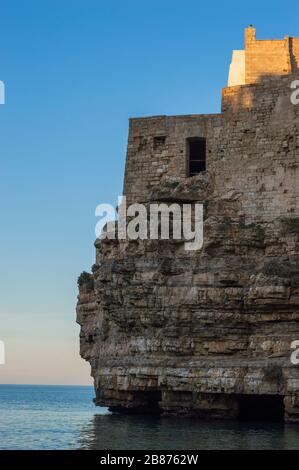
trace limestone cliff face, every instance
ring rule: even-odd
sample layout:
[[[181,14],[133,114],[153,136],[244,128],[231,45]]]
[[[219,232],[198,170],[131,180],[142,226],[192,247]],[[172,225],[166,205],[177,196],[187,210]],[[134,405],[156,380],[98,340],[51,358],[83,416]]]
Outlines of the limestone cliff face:
[[[244,394],[280,394],[285,396],[286,419],[296,419],[298,410],[299,370],[290,363],[290,343],[299,337],[299,294],[298,233],[296,222],[277,220],[263,224],[245,225],[243,218],[214,215],[205,219],[205,242],[202,252],[185,252],[182,243],[171,241],[97,241],[97,262],[93,269],[94,283],[81,285],[78,307],[78,321],[81,326],[81,355],[90,362],[95,383],[97,404],[116,410],[127,409],[148,411],[152,407],[168,412],[218,416],[233,416],[238,414],[238,396]],[[169,195],[180,198],[180,193],[201,191],[203,178],[199,175],[189,184],[179,183],[175,195],[170,184]]]
[[[286,421],[299,421],[299,367],[291,363],[291,343],[299,338],[299,107],[290,103],[290,82],[294,77],[290,76],[253,85],[225,89],[223,93],[223,114],[212,116],[161,117],[131,121],[126,171],[125,192],[131,202],[201,202],[205,205],[204,246],[200,251],[185,251],[183,241],[141,240],[96,240],[96,260],[92,275],[81,278],[76,320],[81,326],[80,344],[82,357],[90,362],[96,390],[96,403],[114,410],[190,414],[202,417],[238,417],[243,397],[254,396],[283,397]],[[186,138],[199,135],[207,138],[207,171],[190,178],[186,177],[184,149]]]

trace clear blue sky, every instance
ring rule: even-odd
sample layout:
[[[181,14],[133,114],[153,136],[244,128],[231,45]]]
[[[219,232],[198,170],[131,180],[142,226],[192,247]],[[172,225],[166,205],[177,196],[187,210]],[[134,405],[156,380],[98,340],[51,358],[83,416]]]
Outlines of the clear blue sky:
[[[94,261],[94,211],[97,204],[104,202],[115,202],[121,193],[129,116],[218,112],[220,108],[220,90],[226,83],[232,49],[243,49],[243,29],[251,23],[256,27],[258,38],[280,38],[287,34],[299,37],[298,0],[289,2],[251,1],[204,2],[192,0],[8,0],[0,3],[0,79],[6,83],[6,104],[0,107],[0,214],[1,218],[0,245],[0,337],[6,344],[7,364],[0,367],[0,383],[89,383],[89,368],[78,356],[78,328],[75,324],[76,280],[81,270],[89,270]]]

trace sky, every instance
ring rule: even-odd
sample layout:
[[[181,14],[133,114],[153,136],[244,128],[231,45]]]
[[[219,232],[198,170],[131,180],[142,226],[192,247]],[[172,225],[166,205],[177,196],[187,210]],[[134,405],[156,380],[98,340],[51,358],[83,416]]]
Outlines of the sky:
[[[236,1],[218,2],[187,0],[0,0],[0,78],[6,86],[6,103],[0,107],[0,340],[5,341],[6,363],[0,366],[0,383],[63,384],[91,384],[90,367],[79,357],[79,328],[75,321],[78,275],[84,270],[89,271],[95,257],[95,207],[101,203],[116,204],[122,188],[129,117],[167,114],[214,113],[220,111],[221,88],[226,85],[232,49],[242,49],[244,28],[250,24],[257,27],[257,39],[280,38],[286,35],[299,36],[298,16],[299,0],[286,2],[258,1],[244,2]]]

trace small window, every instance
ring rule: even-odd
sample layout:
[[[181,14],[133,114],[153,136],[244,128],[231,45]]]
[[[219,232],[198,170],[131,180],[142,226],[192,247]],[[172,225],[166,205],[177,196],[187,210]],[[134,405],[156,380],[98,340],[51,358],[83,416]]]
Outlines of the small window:
[[[154,138],[154,142],[153,146],[154,150],[162,150],[164,148],[166,141],[166,136],[157,136],[155,137]]]
[[[187,165],[188,163],[187,169],[187,173],[189,177],[196,175],[201,172],[206,171],[206,140],[203,138],[191,138],[187,140]]]

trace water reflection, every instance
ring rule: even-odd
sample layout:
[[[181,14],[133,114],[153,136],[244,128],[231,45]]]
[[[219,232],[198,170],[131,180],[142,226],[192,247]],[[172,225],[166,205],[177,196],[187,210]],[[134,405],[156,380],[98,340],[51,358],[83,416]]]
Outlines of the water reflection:
[[[152,450],[167,449],[173,450],[210,449],[299,449],[299,426],[280,423],[263,422],[247,423],[229,421],[200,421],[193,419],[181,419],[154,417],[114,415],[95,415],[91,421],[82,429],[79,440],[80,449],[105,450],[112,450],[123,449],[127,450],[138,449]]]

